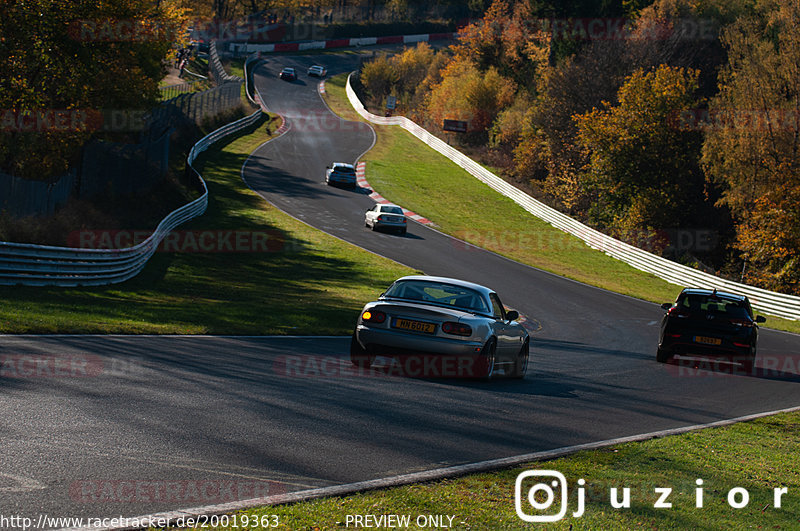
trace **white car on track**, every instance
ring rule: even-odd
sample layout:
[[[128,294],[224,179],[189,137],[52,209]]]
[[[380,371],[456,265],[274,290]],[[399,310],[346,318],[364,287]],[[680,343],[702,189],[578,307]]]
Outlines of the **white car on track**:
[[[331,185],[340,185],[355,188],[357,184],[356,171],[355,167],[351,164],[340,162],[335,162],[326,168],[326,184]]]
[[[374,230],[382,229],[393,230],[401,234],[406,234],[407,228],[407,219],[402,208],[396,205],[378,203],[365,212],[365,226]]]
[[[322,66],[318,65],[314,65],[308,68],[307,75],[312,76],[320,77],[321,78],[326,76],[327,72],[326,68]]]

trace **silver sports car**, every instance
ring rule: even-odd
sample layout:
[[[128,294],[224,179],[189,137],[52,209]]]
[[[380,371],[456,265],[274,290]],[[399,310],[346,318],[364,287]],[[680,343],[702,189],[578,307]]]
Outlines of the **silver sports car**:
[[[351,342],[351,360],[358,368],[369,368],[377,355],[392,357],[399,361],[405,374],[419,376],[492,378],[500,373],[517,378],[523,378],[527,369],[530,339],[528,333],[517,320],[520,315],[515,311],[506,311],[497,294],[484,286],[456,279],[428,276],[407,276],[397,280],[375,301],[366,304],[360,314]]]

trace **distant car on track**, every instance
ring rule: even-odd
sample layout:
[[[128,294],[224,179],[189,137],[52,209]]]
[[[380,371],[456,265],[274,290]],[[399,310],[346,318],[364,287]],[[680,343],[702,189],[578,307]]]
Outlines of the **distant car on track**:
[[[367,303],[360,313],[351,341],[351,362],[359,368],[370,368],[377,355],[392,357],[399,360],[413,361],[419,376],[478,377],[491,380],[502,368],[504,375],[523,379],[528,366],[530,338],[524,327],[516,321],[520,317],[516,311],[506,311],[497,294],[487,287],[457,279],[429,276],[407,276],[396,280],[376,301]],[[455,360],[450,366],[450,372],[441,369],[438,374],[427,374],[423,368],[435,366],[420,361],[420,356],[442,361],[441,367],[447,367],[445,360]]]
[[[357,183],[356,172],[355,167],[351,164],[340,162],[335,162],[326,168],[326,184],[331,185],[340,185],[355,188]]]
[[[295,69],[290,67],[284,67],[279,74],[280,79],[289,81],[293,81],[297,78]]]
[[[311,76],[322,77],[326,77],[327,71],[325,67],[318,65],[314,65],[308,68],[307,75]]]
[[[708,289],[685,288],[678,296],[674,303],[663,303],[662,308],[667,311],[662,320],[656,360],[664,363],[676,355],[682,355],[719,358],[724,357],[741,364],[746,372],[751,372],[757,355],[758,324],[767,321],[763,316],[755,317],[749,301],[745,296]]]
[[[407,230],[407,219],[401,207],[391,204],[382,204],[378,203],[365,212],[365,226],[372,229],[374,231],[379,229],[396,231],[400,234],[406,234]]]

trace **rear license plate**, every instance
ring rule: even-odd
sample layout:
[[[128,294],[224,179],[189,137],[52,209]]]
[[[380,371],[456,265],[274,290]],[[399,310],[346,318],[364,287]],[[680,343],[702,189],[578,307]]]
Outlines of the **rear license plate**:
[[[432,334],[435,330],[435,324],[417,321],[405,319],[396,319],[393,327],[407,330]]]
[[[698,343],[713,345],[721,345],[722,340],[718,338],[714,338],[702,336],[695,336],[694,340]]]

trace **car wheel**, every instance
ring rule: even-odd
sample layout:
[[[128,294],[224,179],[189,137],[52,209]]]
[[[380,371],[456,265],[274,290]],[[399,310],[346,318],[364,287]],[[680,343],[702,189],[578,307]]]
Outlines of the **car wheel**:
[[[356,338],[355,331],[351,337],[350,352],[351,363],[357,367],[364,369],[368,369],[373,363],[375,358],[375,354],[369,354],[360,344]]]
[[[523,379],[526,373],[529,360],[529,341],[526,339],[515,361],[512,377],[516,379]]]
[[[494,375],[496,356],[496,352],[497,344],[495,338],[490,338],[484,346],[478,359],[477,367],[478,366],[477,376],[487,381],[490,381]]]
[[[407,230],[408,229],[404,228],[400,230],[399,233],[401,236],[405,236],[407,232]]]
[[[670,360],[673,356],[672,352],[664,349],[658,348],[656,357],[657,361],[661,363],[665,363]]]

